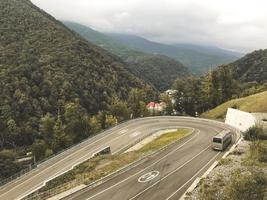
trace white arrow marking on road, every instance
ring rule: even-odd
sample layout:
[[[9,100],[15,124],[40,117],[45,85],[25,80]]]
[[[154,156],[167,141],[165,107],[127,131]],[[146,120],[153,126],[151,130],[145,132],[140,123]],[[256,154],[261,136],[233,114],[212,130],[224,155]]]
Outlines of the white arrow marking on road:
[[[133,133],[129,136],[132,138],[137,136],[141,134],[141,132],[139,131],[137,131]]]

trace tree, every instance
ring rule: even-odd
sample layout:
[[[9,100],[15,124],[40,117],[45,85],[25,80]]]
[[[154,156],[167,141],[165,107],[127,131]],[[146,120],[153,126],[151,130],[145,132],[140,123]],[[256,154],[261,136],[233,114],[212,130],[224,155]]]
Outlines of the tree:
[[[37,161],[41,160],[45,158],[45,154],[47,149],[47,145],[45,141],[43,140],[37,140],[32,144],[31,148],[35,161]]]
[[[102,128],[101,125],[101,124],[98,120],[96,116],[94,116],[88,119],[88,123],[90,131],[90,134],[94,134],[100,132]]]
[[[126,102],[121,100],[117,97],[116,97],[112,99],[112,102],[110,110],[112,115],[116,117],[117,118],[119,122],[124,120],[129,119],[130,115],[130,109],[128,107]]]
[[[16,155],[14,151],[12,150],[4,150],[0,151],[0,179],[8,178],[9,177],[14,174],[18,171],[20,170],[20,166],[14,162],[15,160]]]
[[[140,101],[139,103],[140,117],[144,117],[149,116],[149,112],[146,106],[146,103],[144,101]]]
[[[4,146],[6,143],[6,127],[5,123],[1,118],[0,121],[0,147],[1,149],[5,147]]]
[[[176,110],[182,114],[185,113],[194,116],[196,112],[200,112],[202,107],[201,96],[201,92],[200,94],[201,89],[200,80],[193,76],[191,76],[185,78],[176,80],[173,86],[173,88],[178,91],[177,92],[175,96],[175,104],[174,106]]]
[[[51,142],[53,135],[53,129],[55,125],[55,118],[49,113],[48,113],[43,117],[41,118],[40,123],[40,130],[42,137],[43,135],[44,140],[48,142],[50,145],[51,143]]]
[[[230,69],[226,66],[221,66],[218,68],[220,75],[221,88],[222,94],[222,102],[229,100],[236,92],[238,90],[238,86],[236,82],[233,78],[233,76]]]
[[[171,115],[173,112],[173,104],[171,99],[168,95],[164,94],[163,93],[160,97],[160,100],[166,104],[165,112],[167,115]]]
[[[144,115],[145,114],[146,114],[144,110],[145,100],[146,99],[145,94],[143,90],[134,88],[130,90],[128,100],[128,104],[131,109],[134,118],[135,117],[139,117]]]
[[[89,133],[88,129],[87,116],[86,111],[78,102],[72,103],[67,103],[64,107],[64,115],[65,129],[65,133],[69,136],[71,137],[74,142],[80,141],[82,139],[87,137]]]
[[[52,150],[55,152],[57,152],[69,146],[72,142],[69,136],[65,134],[64,127],[60,118],[58,118],[54,126],[53,131],[54,132],[52,144]]]
[[[106,122],[105,120],[106,128],[107,128],[111,127],[117,124],[118,121],[117,118],[111,115],[106,115]]]
[[[18,133],[17,130],[17,126],[15,120],[11,119],[7,121],[7,125],[8,137],[13,147],[15,148],[16,145],[15,144],[16,137]]]

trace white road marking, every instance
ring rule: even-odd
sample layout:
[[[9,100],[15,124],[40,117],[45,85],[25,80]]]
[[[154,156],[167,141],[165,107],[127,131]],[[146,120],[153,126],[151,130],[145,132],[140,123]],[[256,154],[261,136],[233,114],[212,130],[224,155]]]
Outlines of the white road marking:
[[[154,170],[154,171],[149,172],[145,174],[140,177],[139,176],[138,182],[142,183],[147,182],[155,178],[159,175],[159,171]]]
[[[124,129],[120,131],[119,130],[118,134],[123,134],[127,132],[128,130],[129,129]]]
[[[133,133],[129,136],[132,138],[133,138],[141,134],[141,132],[139,131],[137,131]]]
[[[128,200],[132,200],[139,196],[148,190],[156,185],[160,182],[168,177],[174,173],[182,168],[197,157],[209,148],[212,146],[210,145],[204,149],[193,157],[186,162],[182,165],[173,171],[157,181],[142,191],[137,194],[133,197]]]
[[[54,166],[55,165],[59,163],[57,162],[46,168],[42,171],[38,173],[21,183],[13,187],[9,190],[1,194],[0,197],[9,192],[13,190],[26,182],[30,181],[32,178],[37,176],[43,173]],[[61,162],[79,152],[83,150],[89,146],[90,146],[106,138],[106,137],[112,135],[110,134],[114,134],[117,132],[113,132],[115,133],[108,134],[97,140],[85,146],[69,155],[65,157],[61,160],[58,162]],[[18,198],[16,199],[20,199],[23,198],[31,193],[37,190],[31,190],[27,192],[24,192],[28,194],[21,196]],[[48,181],[52,180],[51,178],[49,178],[43,181],[45,182],[39,184],[43,185],[37,188],[38,189],[39,189],[44,186]],[[109,141],[107,142],[109,143],[114,140],[118,139],[126,133],[125,131],[125,133],[120,135],[121,136],[116,137]],[[55,176],[52,176],[53,179],[55,178],[58,176],[53,175]],[[108,143],[106,143],[102,145],[106,145]],[[84,155],[82,158],[85,157]],[[64,173],[67,172],[66,170]],[[79,161],[81,159],[80,157]],[[109,129],[108,131],[110,131]]]
[[[94,195],[86,199],[87,200],[91,199],[111,189],[121,184],[122,183],[123,183],[133,177],[141,173],[147,169],[158,163],[162,160],[166,158],[166,157],[170,155],[181,148],[192,140],[198,135],[199,135],[200,131],[198,130],[197,134],[195,135],[180,146],[167,154],[155,162],[141,170],[134,174],[128,177],[113,185],[112,186],[105,189],[98,193],[97,193]]]
[[[218,152],[212,159],[199,170],[197,171],[193,177],[192,177],[185,183],[173,193],[165,200],[167,200],[171,199],[173,196],[185,186],[192,180],[206,167],[222,152]]]
[[[136,121],[145,120],[148,122],[146,123],[152,123],[156,121],[154,120],[164,120],[162,121],[169,119],[171,120],[172,119],[178,122],[178,118],[180,123],[181,121],[179,120],[185,120],[185,122],[189,122],[186,120],[192,120],[192,118],[188,117],[180,117],[175,119],[165,116],[167,117],[160,117],[160,119],[156,117],[148,117],[145,119],[141,118],[133,120],[132,121],[132,122]],[[114,132],[110,134],[105,135],[93,142],[88,144],[88,141],[84,141],[84,142],[80,144],[84,145],[83,144],[87,145],[85,148],[89,145],[91,145],[95,143],[104,139],[110,135],[113,135],[117,133],[116,130],[115,132],[116,128],[118,131],[122,128],[118,127],[115,127],[115,130],[108,130],[105,131],[106,133],[114,131]],[[212,123],[217,126],[222,128],[225,129],[225,127],[230,127],[225,124],[221,122],[216,122],[211,120],[201,119],[195,119],[194,117],[194,120],[198,123],[202,122],[206,122],[206,124]],[[61,160],[57,161],[57,163],[54,163],[51,167],[56,164],[63,161],[68,157],[74,155],[78,152],[84,149],[82,148],[83,149],[79,149],[66,156],[66,157]],[[27,181],[31,179],[31,178],[43,173],[45,170],[49,168],[48,166],[44,171],[37,172],[37,174],[33,176],[29,179],[24,181],[24,182],[19,184],[19,185],[23,184]],[[15,185],[13,188],[6,192],[1,194],[0,195],[1,196],[9,192],[18,186]],[[62,154],[57,155],[55,158],[59,156],[59,158],[65,156],[63,152]],[[17,179],[16,181],[13,181],[9,184],[11,185],[17,182]],[[127,121],[124,125],[128,124],[128,122]],[[2,187],[1,190],[2,190],[6,189]],[[238,130],[234,129],[235,131],[236,132]],[[233,130],[233,127],[230,128],[232,128]],[[71,150],[70,148],[69,150]]]
[[[191,130],[190,134],[191,133],[196,129],[192,128],[183,126],[175,126],[176,129],[184,128],[185,129],[190,129]],[[113,154],[116,154],[126,148],[124,147],[121,148],[115,151],[113,151]],[[151,132],[156,131],[158,130],[156,129],[152,129]],[[144,136],[147,137],[149,137],[149,135]]]

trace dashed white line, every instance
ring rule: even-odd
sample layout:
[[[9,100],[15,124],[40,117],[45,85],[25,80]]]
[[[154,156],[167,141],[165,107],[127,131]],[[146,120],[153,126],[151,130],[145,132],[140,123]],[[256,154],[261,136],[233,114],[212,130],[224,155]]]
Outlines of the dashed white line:
[[[170,155],[181,148],[192,140],[198,135],[199,135],[200,131],[198,130],[197,134],[195,135],[180,146],[167,154],[155,162],[141,170],[134,174],[128,177],[113,185],[112,186],[105,189],[86,199],[87,200],[93,199],[95,197],[115,187],[137,175],[141,173],[147,169],[158,163],[162,160],[166,158],[166,157]]]
[[[160,182],[168,177],[174,173],[182,168],[197,157],[209,148],[212,146],[210,145],[204,149],[197,154],[182,165],[173,171],[157,181],[142,191],[137,194],[133,197],[128,200],[132,200],[138,197],[145,192],[156,185]]]

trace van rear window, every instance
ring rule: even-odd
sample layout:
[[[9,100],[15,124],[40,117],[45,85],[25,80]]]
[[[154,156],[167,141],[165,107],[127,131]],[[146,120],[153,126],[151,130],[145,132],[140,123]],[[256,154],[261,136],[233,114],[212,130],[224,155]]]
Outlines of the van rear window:
[[[222,139],[220,138],[213,138],[213,142],[216,143],[222,143]]]

